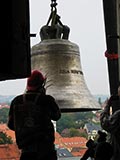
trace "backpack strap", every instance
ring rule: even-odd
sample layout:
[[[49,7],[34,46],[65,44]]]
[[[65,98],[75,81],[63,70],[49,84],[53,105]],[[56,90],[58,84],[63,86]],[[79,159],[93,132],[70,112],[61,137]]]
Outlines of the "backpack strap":
[[[28,99],[27,101],[26,94],[23,94],[23,107],[24,105],[26,112],[27,110],[27,116],[26,116],[24,125],[28,127],[33,127],[34,126],[36,122],[34,116],[34,109],[37,107],[34,107],[38,105],[36,104],[40,95],[40,94],[33,95],[36,97],[32,100]],[[30,92],[29,96],[31,94]]]

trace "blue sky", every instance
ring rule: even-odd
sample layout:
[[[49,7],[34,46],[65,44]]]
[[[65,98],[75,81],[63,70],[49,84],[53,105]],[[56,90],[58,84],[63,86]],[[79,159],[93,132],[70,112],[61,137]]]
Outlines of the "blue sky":
[[[92,94],[109,94],[109,87],[108,74],[107,61],[104,55],[104,53],[106,50],[106,44],[104,24],[103,11],[102,1],[100,0],[57,0],[58,6],[57,4],[57,9],[58,13],[61,17],[61,19],[62,23],[68,25],[70,28],[70,33],[69,40],[79,45],[80,53],[80,58],[83,74],[84,72],[84,78],[88,87],[88,88]],[[40,42],[39,31],[42,26],[46,24],[47,21],[50,14],[51,9],[50,6],[51,0],[42,0],[44,1],[36,0],[30,0],[30,27],[31,33],[36,33],[37,35],[36,37],[32,37],[31,40],[31,47]],[[25,89],[26,83],[26,79],[18,80],[0,81],[0,94],[6,95],[17,94],[18,94],[22,93]]]

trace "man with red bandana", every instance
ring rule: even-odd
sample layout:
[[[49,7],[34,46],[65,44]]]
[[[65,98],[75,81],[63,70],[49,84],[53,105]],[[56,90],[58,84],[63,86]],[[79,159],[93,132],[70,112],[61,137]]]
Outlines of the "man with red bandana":
[[[21,155],[20,160],[57,160],[57,156],[54,143],[55,138],[54,135],[54,129],[53,122],[50,120],[56,121],[60,119],[61,115],[60,109],[59,108],[54,98],[50,95],[46,95],[46,91],[45,87],[46,77],[44,77],[42,73],[38,70],[33,70],[30,77],[28,77],[27,82],[26,92],[22,94],[15,97],[12,101],[10,106],[9,115],[8,126],[10,129],[15,131],[16,138],[16,142],[18,146],[19,149],[21,149]]]

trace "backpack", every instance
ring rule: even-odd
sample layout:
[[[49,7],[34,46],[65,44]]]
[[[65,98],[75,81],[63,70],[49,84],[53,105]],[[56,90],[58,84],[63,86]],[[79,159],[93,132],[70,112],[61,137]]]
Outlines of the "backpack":
[[[14,106],[14,112],[15,128],[16,140],[17,144],[20,149],[25,147],[26,146],[30,145],[31,143],[39,141],[43,141],[43,143],[44,143],[49,140],[49,137],[45,136],[48,135],[48,130],[52,131],[51,137],[54,137],[54,129],[53,125],[51,122],[47,113],[45,115],[44,111],[45,113],[43,106],[40,106],[40,104],[37,104],[37,100],[38,102],[39,95],[37,95],[34,100],[35,101],[27,100],[26,101],[26,96],[24,93],[23,98],[23,102],[22,104],[18,104]],[[51,140],[53,141],[54,138]]]

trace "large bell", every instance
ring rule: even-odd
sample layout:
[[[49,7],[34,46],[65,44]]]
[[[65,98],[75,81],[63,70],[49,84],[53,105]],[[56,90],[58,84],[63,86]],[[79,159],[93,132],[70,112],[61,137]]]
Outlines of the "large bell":
[[[84,75],[81,66],[80,59],[79,46],[75,44],[66,39],[48,39],[43,40],[39,43],[33,46],[32,49],[31,61],[32,69],[40,69],[47,77],[47,86],[48,84],[47,90],[47,94],[54,96],[59,105],[62,112],[71,112],[88,111],[97,110],[101,109],[101,107],[96,100],[91,94],[87,87],[87,86],[84,79]]]

